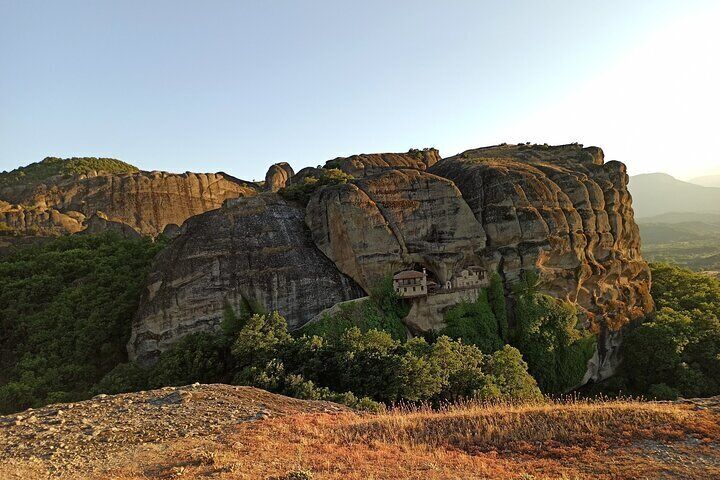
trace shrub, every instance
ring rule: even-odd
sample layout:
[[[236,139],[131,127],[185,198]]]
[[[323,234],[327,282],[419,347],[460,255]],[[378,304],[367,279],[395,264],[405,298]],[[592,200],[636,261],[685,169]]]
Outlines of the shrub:
[[[92,389],[92,394],[106,393],[107,394],[116,394],[144,390],[148,388],[148,370],[140,367],[135,363],[119,363],[115,368],[106,374]]]
[[[315,335],[327,338],[337,338],[352,327],[356,327],[363,332],[371,330],[379,330],[387,332],[396,340],[405,340],[407,336],[406,328],[402,319],[391,312],[381,310],[374,299],[365,299],[340,306],[339,312],[331,316],[327,316],[315,322],[308,324],[301,329],[299,333],[311,336]]]
[[[720,279],[679,267],[663,263],[651,264],[653,282],[651,292],[656,304],[657,309],[667,308],[680,312],[689,312],[698,311],[709,317],[720,318]]]
[[[667,385],[667,384],[662,383],[660,384],[652,384],[648,390],[648,394],[649,398],[656,400],[676,400],[679,395],[677,390]]]
[[[23,410],[40,403],[37,400],[33,385],[27,382],[10,382],[4,385],[0,386],[0,413],[9,413],[15,411]]]
[[[666,307],[657,313],[653,319],[632,329],[626,334],[622,348],[623,356],[622,374],[626,376],[632,393],[654,395],[658,385],[662,384],[686,397],[709,396],[720,394],[720,321],[715,318],[705,318],[701,312],[680,313]]]
[[[305,206],[307,205],[315,191],[324,186],[329,185],[343,184],[353,179],[352,175],[347,174],[336,168],[326,168],[320,170],[319,177],[311,176],[304,177],[300,183],[295,184],[282,188],[278,192],[282,197],[288,200],[297,202]]]
[[[197,382],[204,383],[213,383],[230,380],[227,377],[229,358],[226,345],[222,336],[204,333],[191,333],[181,338],[162,354],[159,360],[148,376],[148,383],[151,389],[166,386],[178,386],[190,384]]]
[[[269,315],[262,315],[256,314],[252,316],[238,334],[232,346],[231,353],[240,368],[261,365],[265,365],[278,356],[278,352],[285,348],[292,342],[292,336],[288,333],[286,320],[276,312]]]
[[[336,339],[352,327],[357,327],[362,333],[371,330],[378,330],[387,332],[396,340],[404,341],[407,337],[407,332],[403,320],[409,312],[409,306],[395,292],[391,275],[386,275],[371,290],[369,298],[340,305],[339,312],[306,325],[298,333],[310,336],[316,335],[321,337]]]
[[[464,302],[449,309],[444,316],[445,328],[439,333],[455,339],[462,339],[463,342],[475,345],[483,352],[491,353],[500,349],[504,344],[501,332],[501,326],[493,312],[488,301],[487,290],[482,290],[475,302],[470,303]]]
[[[460,343],[444,336],[431,345],[418,337],[403,344],[386,332],[371,329],[365,332],[354,326],[338,335],[323,338],[305,335],[296,339],[288,336],[281,316],[254,316],[238,335],[235,346],[243,339],[244,348],[232,350],[238,372],[234,381],[304,398],[340,400],[351,405],[375,409],[377,405],[370,400],[386,402],[413,401],[426,401],[441,402],[466,398],[480,398],[487,395],[491,386],[497,386],[497,396],[519,398],[524,395],[535,398],[539,391],[531,389],[534,383],[519,355],[512,357],[506,352],[495,357],[484,355],[477,347]],[[503,377],[495,379],[486,372],[486,368],[495,368]],[[516,370],[511,372],[500,365],[508,365],[517,359]],[[262,338],[254,332],[263,332]]]
[[[486,369],[488,374],[492,380],[492,386],[496,387],[499,397],[506,400],[539,400],[543,398],[536,381],[532,376],[528,374],[528,366],[523,359],[522,355],[519,350],[511,346],[507,345],[500,350],[494,353],[486,362]]]
[[[377,308],[387,316],[398,319],[403,319],[408,315],[410,308],[397,293],[394,288],[392,275],[387,274],[378,283],[371,288],[370,296]]]

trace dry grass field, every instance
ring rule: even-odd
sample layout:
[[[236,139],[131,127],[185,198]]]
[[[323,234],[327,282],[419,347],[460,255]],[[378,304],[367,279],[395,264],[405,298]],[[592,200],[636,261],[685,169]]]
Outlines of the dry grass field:
[[[7,457],[0,463],[1,479],[47,478],[50,474],[61,474],[65,478],[93,478],[129,480],[153,478],[173,479],[190,478],[302,480],[307,479],[531,479],[660,478],[701,479],[720,478],[720,398],[676,403],[654,403],[630,401],[591,402],[569,401],[527,405],[459,405],[440,410],[399,408],[382,414],[359,414],[342,410],[325,411],[316,404],[307,412],[295,402],[294,409],[226,425],[218,430],[149,442],[129,443],[101,461],[75,462],[66,468],[57,468],[60,457],[45,460]],[[265,394],[262,405],[268,405],[269,394]]]

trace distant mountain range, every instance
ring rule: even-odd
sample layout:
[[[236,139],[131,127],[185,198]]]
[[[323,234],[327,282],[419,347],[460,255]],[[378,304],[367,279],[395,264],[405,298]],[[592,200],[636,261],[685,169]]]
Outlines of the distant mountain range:
[[[633,206],[636,219],[644,219],[661,215],[674,214],[680,221],[692,221],[685,214],[720,214],[720,188],[703,186],[696,184],[679,180],[667,174],[661,173],[634,175],[630,180],[629,189],[633,197]]]
[[[657,173],[631,176],[629,190],[633,196],[633,205],[642,240],[644,258],[650,261],[659,261],[675,263],[699,271],[720,271],[720,188],[700,185],[679,180],[667,174]],[[702,181],[710,184],[712,177],[703,177]]]
[[[720,173],[715,175],[711,175],[698,177],[690,180],[690,183],[708,187],[720,187]]]

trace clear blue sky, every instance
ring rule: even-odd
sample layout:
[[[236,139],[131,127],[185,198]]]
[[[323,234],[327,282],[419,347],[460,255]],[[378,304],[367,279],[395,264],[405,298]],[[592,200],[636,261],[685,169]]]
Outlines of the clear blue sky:
[[[175,171],[225,171],[246,179],[261,179],[270,163],[288,161],[296,168],[319,164],[335,156],[433,146],[446,156],[468,148],[507,141],[578,142],[603,146],[608,156],[627,162],[633,172],[664,170],[682,177],[720,169],[720,159],[703,146],[674,171],[679,155],[696,135],[705,145],[717,131],[718,86],[717,49],[717,2],[705,1],[361,1],[67,1],[0,0],[0,172],[50,156],[111,156],[147,169]],[[670,134],[679,130],[677,145],[668,145]],[[711,113],[715,124],[710,129],[703,115]],[[678,100],[678,92],[689,91],[695,96]],[[680,39],[686,46],[666,54]],[[647,148],[648,142],[663,146],[654,150]],[[693,78],[706,79],[693,88]]]

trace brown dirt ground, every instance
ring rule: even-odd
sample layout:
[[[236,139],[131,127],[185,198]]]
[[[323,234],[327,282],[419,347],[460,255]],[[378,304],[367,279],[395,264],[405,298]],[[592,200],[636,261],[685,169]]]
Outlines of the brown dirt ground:
[[[221,385],[197,385],[114,396],[102,396],[83,402],[50,406],[0,418],[0,480],[28,480],[58,477],[73,479],[119,479],[175,478],[304,480],[309,479],[589,479],[662,478],[703,479],[720,478],[720,398],[669,403],[611,402],[599,404],[563,404],[527,406],[462,407],[444,412],[390,412],[386,414],[357,414],[333,403],[296,400],[248,387]]]

